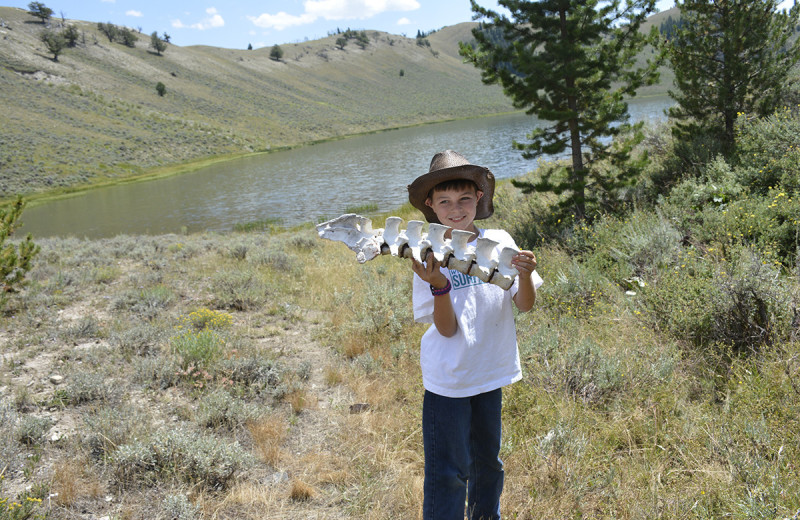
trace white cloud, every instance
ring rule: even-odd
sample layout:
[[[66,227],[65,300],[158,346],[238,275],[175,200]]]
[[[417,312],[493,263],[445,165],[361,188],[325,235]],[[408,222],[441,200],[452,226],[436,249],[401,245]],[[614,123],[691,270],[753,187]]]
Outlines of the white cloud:
[[[316,21],[317,17],[305,13],[299,16],[290,15],[282,11],[274,15],[265,13],[258,16],[259,17],[248,16],[248,19],[255,25],[262,28],[273,28],[277,30],[282,30],[289,27],[311,24]]]
[[[305,0],[304,5],[304,12],[299,15],[293,15],[282,11],[275,14],[264,13],[258,16],[248,16],[249,20],[258,27],[280,30],[290,27],[310,24],[321,18],[328,20],[367,19],[385,12],[398,11],[411,11],[421,8],[418,0]],[[411,23],[404,18],[404,23]]]
[[[407,25],[411,24],[411,20],[405,17],[401,17],[397,22],[397,25],[403,26],[401,25]]]
[[[141,11],[134,10],[130,10],[125,13],[127,16],[136,17],[143,17],[143,15]]]
[[[304,4],[306,13],[310,13],[328,20],[355,19],[366,19],[385,12],[398,11],[411,11],[421,8],[418,0],[307,0]]]
[[[171,24],[173,28],[190,28],[200,30],[222,27],[226,24],[216,8],[212,7],[205,10],[209,16],[200,22],[186,26],[180,19],[173,20]]]

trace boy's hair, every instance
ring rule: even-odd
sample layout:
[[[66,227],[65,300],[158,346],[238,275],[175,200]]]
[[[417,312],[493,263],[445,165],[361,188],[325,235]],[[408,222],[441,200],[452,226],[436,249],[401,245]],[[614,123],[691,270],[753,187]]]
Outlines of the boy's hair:
[[[445,181],[438,184],[433,187],[428,194],[428,198],[432,198],[435,192],[454,190],[458,191],[466,189],[470,187],[474,188],[475,192],[480,191],[477,185],[474,181],[467,179],[460,179],[458,178]]]

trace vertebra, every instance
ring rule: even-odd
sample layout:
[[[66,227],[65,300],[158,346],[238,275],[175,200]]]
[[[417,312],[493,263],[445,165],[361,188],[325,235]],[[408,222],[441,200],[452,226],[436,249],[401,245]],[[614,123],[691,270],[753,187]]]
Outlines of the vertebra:
[[[342,242],[355,252],[358,263],[365,263],[381,254],[414,259],[422,263],[431,251],[436,260],[446,267],[477,278],[505,289],[510,288],[519,272],[510,262],[519,251],[512,247],[504,247],[497,252],[498,242],[487,238],[479,237],[475,246],[468,245],[473,233],[452,228],[450,240],[444,237],[449,227],[433,223],[429,224],[428,233],[423,233],[424,221],[410,220],[405,231],[399,229],[403,221],[400,217],[387,217],[384,229],[373,229],[371,219],[355,214],[346,214],[315,226],[321,238]]]

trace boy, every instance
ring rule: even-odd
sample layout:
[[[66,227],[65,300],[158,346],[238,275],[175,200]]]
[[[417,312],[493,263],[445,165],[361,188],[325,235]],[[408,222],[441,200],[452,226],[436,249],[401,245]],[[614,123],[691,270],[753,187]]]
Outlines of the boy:
[[[535,270],[537,260],[531,251],[520,251],[512,263],[520,274],[508,291],[470,276],[444,268],[429,254],[423,263],[414,261],[413,307],[415,321],[433,324],[421,339],[421,366],[425,392],[423,404],[423,434],[425,461],[423,516],[425,520],[463,520],[467,498],[467,518],[471,520],[500,519],[499,503],[504,477],[503,463],[499,458],[501,435],[501,388],[522,378],[511,302],[522,312],[530,311],[536,299],[536,289],[542,282]],[[483,235],[499,242],[501,246],[516,246],[508,233],[502,230],[477,229],[473,221],[488,218],[493,212],[494,177],[488,169],[470,164],[461,154],[448,150],[434,155],[428,173],[417,178],[408,188],[410,202],[424,214],[427,220],[474,233],[473,240]]]

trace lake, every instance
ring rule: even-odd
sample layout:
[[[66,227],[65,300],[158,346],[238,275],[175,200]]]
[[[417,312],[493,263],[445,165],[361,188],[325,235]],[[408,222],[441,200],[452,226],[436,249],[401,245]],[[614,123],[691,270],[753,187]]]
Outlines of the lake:
[[[513,139],[525,141],[525,136],[539,124],[536,119],[521,113],[411,127],[327,142],[291,150],[262,154],[223,162],[189,173],[166,178],[96,189],[71,197],[28,208],[23,212],[21,233],[32,233],[35,237],[64,236],[96,238],[127,234],[154,234],[204,231],[229,231],[237,224],[276,219],[287,226],[329,219],[346,212],[351,208],[372,205],[379,211],[390,211],[407,202],[406,184],[427,171],[431,158],[436,152],[448,149],[459,151],[473,163],[489,167],[498,179],[518,177],[536,168],[536,162],[523,159],[520,152],[512,148]],[[665,119],[664,110],[674,103],[669,97],[631,101],[629,109],[633,121],[659,122]]]

